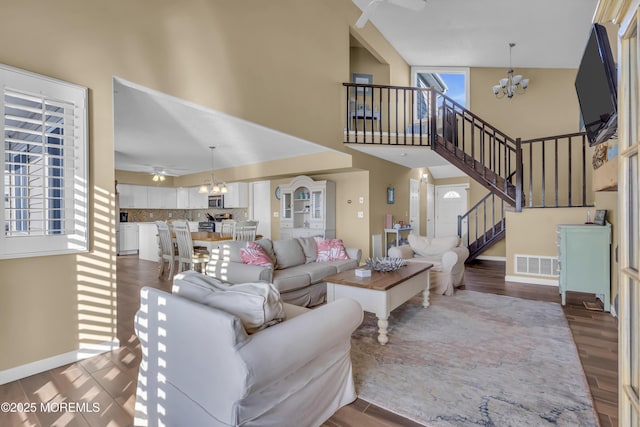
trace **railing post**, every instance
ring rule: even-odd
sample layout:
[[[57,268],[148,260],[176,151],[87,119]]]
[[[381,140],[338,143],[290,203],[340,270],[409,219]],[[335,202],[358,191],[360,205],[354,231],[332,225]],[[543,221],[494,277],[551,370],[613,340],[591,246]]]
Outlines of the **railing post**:
[[[459,238],[462,238],[462,216],[460,215],[458,215],[458,235]]]
[[[436,146],[437,136],[437,92],[432,88],[429,89],[430,110],[429,112],[430,120],[429,124],[430,128],[429,130],[430,136],[429,138],[432,150],[435,150]]]
[[[523,181],[523,164],[522,147],[521,138],[516,138],[516,189],[515,187],[516,195],[515,199],[516,204],[515,208],[516,212],[522,212],[522,203]]]

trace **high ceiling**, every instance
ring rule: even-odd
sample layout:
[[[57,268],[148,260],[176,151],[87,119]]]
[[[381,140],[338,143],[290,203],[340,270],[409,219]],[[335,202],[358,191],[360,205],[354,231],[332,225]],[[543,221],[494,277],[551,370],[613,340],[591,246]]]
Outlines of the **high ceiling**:
[[[119,170],[150,173],[156,171],[172,176],[191,174],[211,170],[213,162],[215,170],[329,151],[326,147],[216,111],[212,110],[115,78],[114,83],[114,113],[115,167]],[[212,152],[210,146],[216,147]]]
[[[586,40],[597,0],[540,0],[533,2],[498,0],[427,0],[425,8],[416,12],[382,0],[378,5],[366,25],[374,25],[411,66],[509,67],[508,42],[514,42],[513,67],[530,67],[577,68]],[[328,151],[326,147],[218,112],[206,109],[119,79],[114,79],[115,168],[121,170],[150,173],[159,169],[170,175],[183,175],[211,170],[210,146],[216,146],[214,153],[215,169],[231,167]],[[450,170],[437,159],[367,149],[368,154],[388,159],[408,167],[416,167],[415,160],[420,159],[422,165],[437,166],[443,177],[460,172],[454,168]],[[365,9],[372,0],[352,0],[359,8]],[[437,156],[428,149],[424,156]]]
[[[385,37],[410,65],[424,66],[506,67],[510,64],[508,43],[512,42],[516,44],[513,50],[513,66],[533,68],[577,68],[588,37],[588,33],[598,0],[539,0],[533,1],[511,0],[427,0],[423,10],[414,11],[398,6],[387,0],[379,3],[371,15],[369,25],[374,24]],[[372,0],[352,0],[361,9],[365,9]]]

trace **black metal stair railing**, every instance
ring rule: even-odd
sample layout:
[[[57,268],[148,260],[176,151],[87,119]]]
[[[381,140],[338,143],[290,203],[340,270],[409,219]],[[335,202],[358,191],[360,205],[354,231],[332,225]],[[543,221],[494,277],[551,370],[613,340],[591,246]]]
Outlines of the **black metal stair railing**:
[[[520,211],[522,206],[522,155],[520,139],[513,139],[451,99],[435,90],[431,100],[431,111],[439,111],[441,129],[431,129],[436,136],[432,141],[431,148],[471,177]]]
[[[473,258],[505,235],[504,203],[514,207],[517,212],[524,207],[568,207],[593,205],[587,194],[586,151],[588,142],[584,133],[578,133],[526,140],[510,137],[450,98],[434,89],[395,86],[343,83],[346,89],[346,112],[345,143],[411,146],[427,146],[492,192],[459,218],[459,231],[461,238],[466,231],[468,245]],[[525,198],[524,188],[529,188]]]
[[[469,250],[468,262],[474,260],[478,255],[504,237],[505,233],[505,202],[492,192],[490,192],[472,207],[464,214],[458,216],[458,235]]]
[[[342,83],[346,88],[346,96],[347,106],[346,115],[345,138],[344,142],[350,144],[379,144],[425,146],[429,146],[429,126],[430,116],[428,112],[429,100],[433,93],[430,89],[395,86],[357,84],[353,83]]]
[[[593,202],[590,198],[591,192],[587,193],[587,154],[588,142],[585,132],[580,132],[527,140],[522,142],[523,165],[525,169],[523,181],[527,200],[525,207],[582,207],[593,206]]]

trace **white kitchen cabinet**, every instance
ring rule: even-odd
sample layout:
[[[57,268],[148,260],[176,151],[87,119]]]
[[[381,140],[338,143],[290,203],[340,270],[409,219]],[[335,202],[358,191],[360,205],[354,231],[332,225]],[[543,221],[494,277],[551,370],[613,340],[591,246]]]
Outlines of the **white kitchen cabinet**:
[[[241,182],[236,182],[234,183],[228,183],[226,184],[228,192],[224,194],[224,208],[248,208],[248,184]]]
[[[138,224],[134,223],[120,223],[119,230],[119,246],[118,255],[134,254],[138,252],[139,246],[138,228]]]
[[[122,184],[118,184],[119,200],[120,208],[149,208],[148,199],[148,187],[138,185]]]
[[[331,181],[316,181],[306,176],[297,176],[289,184],[281,185],[281,205],[280,236],[300,237],[321,236],[328,238],[335,238],[335,183]]]
[[[186,187],[180,187],[176,189],[176,208],[179,209],[188,209],[190,208],[189,201],[189,195],[190,189]]]
[[[139,259],[157,262],[159,261],[159,244],[157,227],[155,223],[138,223],[138,241]]]
[[[176,188],[168,187],[147,187],[148,195],[148,208],[155,209],[176,209],[177,205],[177,199]]]
[[[177,209],[208,209],[208,193],[199,193],[200,187],[181,187],[176,189],[176,195]]]
[[[191,187],[187,190],[189,190],[189,209],[208,209],[208,193],[199,193],[200,187]]]

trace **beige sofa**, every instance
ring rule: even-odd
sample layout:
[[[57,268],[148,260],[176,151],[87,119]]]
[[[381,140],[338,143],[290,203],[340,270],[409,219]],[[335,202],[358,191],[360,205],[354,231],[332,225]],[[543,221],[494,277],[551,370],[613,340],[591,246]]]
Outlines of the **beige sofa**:
[[[260,239],[256,241],[265,251],[273,263],[273,268],[254,265],[243,264],[240,255],[240,249],[246,246],[246,241],[225,241],[219,242],[217,248],[212,249],[210,262],[206,265],[206,274],[210,276],[229,283],[240,283],[262,281],[273,283],[281,295],[283,301],[292,304],[308,307],[317,305],[325,301],[326,295],[326,286],[325,277],[350,269],[358,267],[362,254],[361,249],[351,248],[345,248],[349,259],[345,260],[322,262],[316,262],[317,253],[315,241],[313,237],[280,240]]]
[[[430,286],[431,292],[447,295],[452,295],[455,288],[464,285],[465,262],[469,255],[468,249],[460,244],[459,236],[432,238],[410,234],[408,238],[409,245],[389,248],[388,257],[404,258],[409,262],[421,262],[434,264],[430,274]]]
[[[141,290],[141,307],[135,318],[135,330],[140,341],[143,355],[139,371],[135,407],[135,425],[202,426],[318,426],[325,422],[335,411],[356,399],[350,354],[351,335],[362,321],[362,309],[356,301],[341,299],[312,310],[277,302],[286,314],[284,321],[248,334],[241,316],[236,315],[229,308],[229,300],[237,300],[230,305],[252,314],[253,320],[268,313],[260,303],[260,286],[269,291],[267,283],[250,284],[254,289],[253,294],[246,289],[236,295],[225,295],[234,291],[196,277],[193,272],[179,274],[182,278],[172,294],[146,287]],[[246,301],[249,306],[241,307],[238,301]]]

